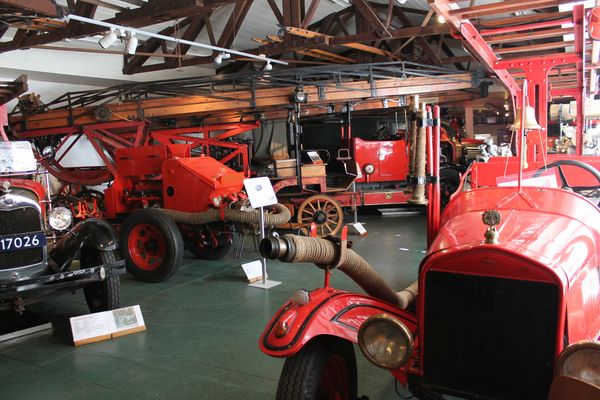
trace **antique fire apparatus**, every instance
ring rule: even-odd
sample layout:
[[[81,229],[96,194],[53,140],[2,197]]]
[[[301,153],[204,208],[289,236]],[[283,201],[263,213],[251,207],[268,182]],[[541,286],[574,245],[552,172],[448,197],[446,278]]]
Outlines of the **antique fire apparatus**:
[[[302,115],[323,113],[323,107],[338,113],[344,104],[361,101],[354,109],[383,108],[387,97],[406,102],[403,94],[477,88],[479,74],[452,74],[446,70],[409,63],[384,63],[367,65],[322,67],[234,75],[217,80],[201,78],[166,80],[149,84],[127,84],[101,91],[69,93],[45,105],[22,107],[21,112],[11,118],[12,133],[18,138],[32,141],[38,150],[52,145],[58,157],[51,160],[41,158],[41,162],[55,176],[68,184],[89,186],[110,183],[104,194],[104,209],[92,201],[76,202],[77,215],[101,215],[119,228],[121,248],[130,273],[140,280],[157,281],[168,279],[181,263],[184,245],[200,258],[218,258],[226,254],[231,245],[234,224],[252,224],[258,220],[257,212],[249,208],[242,192],[243,178],[250,176],[248,142],[238,135],[259,126],[261,114],[270,119],[286,118],[292,97],[295,105],[302,104]],[[275,190],[297,184],[304,201],[310,192],[325,195],[330,188],[325,173],[303,179],[301,171],[295,179],[275,183]],[[322,205],[318,196],[315,205],[324,208],[316,214],[324,235],[341,227],[342,211],[338,201],[326,197]],[[346,166],[346,185],[336,185],[336,191],[346,191],[346,205],[358,204],[358,194],[348,195],[348,186],[357,178],[355,161],[350,162],[349,153],[339,153],[337,161]],[[283,225],[291,218],[287,208],[279,205],[266,216],[268,226]],[[278,89],[276,94],[262,87],[271,79],[291,81],[291,86]],[[78,164],[72,161],[84,147],[90,156]],[[296,225],[308,226],[302,217]],[[336,224],[325,229],[331,218]],[[472,99],[474,93],[459,94]],[[297,215],[304,215],[301,203]],[[303,209],[310,209],[311,198]],[[369,84],[370,91],[363,90]]]
[[[597,367],[600,359],[600,267],[600,210],[595,202],[576,192],[596,193],[600,182],[600,171],[582,160],[560,159],[550,164],[534,163],[529,178],[534,179],[539,175],[554,181],[554,187],[527,186],[522,167],[525,158],[521,150],[521,160],[503,159],[517,174],[508,186],[496,185],[496,179],[503,172],[481,163],[473,164],[469,174],[470,188],[456,193],[439,220],[440,202],[439,183],[432,179],[429,184],[428,229],[429,249],[420,266],[418,280],[401,292],[394,291],[367,262],[349,248],[345,232],[340,240],[311,238],[289,235],[263,240],[260,251],[268,258],[294,263],[311,262],[325,269],[325,287],[310,291],[300,290],[274,316],[259,339],[259,347],[268,355],[286,358],[277,394],[277,399],[357,398],[356,363],[352,343],[358,343],[365,356],[374,364],[389,371],[419,399],[439,399],[443,392],[469,398],[510,399],[546,399],[554,376],[556,385],[564,384],[563,379],[577,379],[583,390],[600,390],[600,372]],[[336,268],[348,275],[366,291],[367,295],[336,290],[329,285],[329,274]],[[439,126],[427,127],[435,149],[429,158],[428,171],[439,177]]]
[[[21,141],[11,142],[0,141],[0,180],[1,184],[0,207],[0,309],[9,308],[21,313],[27,305],[58,292],[72,292],[82,287],[90,312],[97,312],[118,308],[120,296],[120,274],[125,272],[124,263],[118,256],[116,236],[110,225],[104,221],[91,218],[73,224],[73,216],[68,209],[61,207],[53,208],[50,202],[47,171],[38,168],[30,143]],[[45,158],[51,158],[54,154],[48,149],[43,153]]]

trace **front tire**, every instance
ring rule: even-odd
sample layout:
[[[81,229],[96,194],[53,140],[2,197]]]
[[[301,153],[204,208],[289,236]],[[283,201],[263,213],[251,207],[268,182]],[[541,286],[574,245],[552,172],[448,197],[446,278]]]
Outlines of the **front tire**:
[[[183,240],[179,229],[173,220],[158,210],[148,208],[139,210],[128,216],[120,228],[120,247],[126,263],[127,271],[137,280],[148,282],[161,282],[170,278],[176,271],[182,262],[184,250]]]
[[[102,281],[92,283],[84,287],[84,294],[89,309],[92,313],[112,310],[120,307],[120,280],[119,276],[110,276]],[[81,268],[88,268],[106,264],[118,261],[119,258],[116,251],[112,250],[106,251],[93,248],[83,248],[80,261]]]
[[[318,337],[310,342],[296,354],[286,360],[280,378],[276,399],[281,400],[355,400],[357,392],[357,373],[356,360],[352,344],[344,340],[332,337]]]

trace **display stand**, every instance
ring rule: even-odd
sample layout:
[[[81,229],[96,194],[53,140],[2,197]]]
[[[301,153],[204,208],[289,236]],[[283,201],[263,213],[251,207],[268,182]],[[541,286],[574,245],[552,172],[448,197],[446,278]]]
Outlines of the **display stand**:
[[[277,203],[277,199],[271,183],[268,177],[260,177],[256,178],[244,179],[244,185],[252,207],[259,210],[260,216],[259,220],[260,230],[260,236],[261,242],[265,237],[264,207],[276,204]],[[267,261],[265,257],[261,257],[262,269],[262,279],[257,282],[250,283],[249,286],[266,289],[279,285],[281,282],[270,280],[267,279]]]
[[[351,187],[353,192],[352,201],[352,205],[351,207],[353,215],[353,222],[348,224],[354,231],[357,235],[363,237],[368,235],[367,231],[362,223],[358,221],[358,211],[355,198],[356,188],[356,184],[357,183],[353,182]]]

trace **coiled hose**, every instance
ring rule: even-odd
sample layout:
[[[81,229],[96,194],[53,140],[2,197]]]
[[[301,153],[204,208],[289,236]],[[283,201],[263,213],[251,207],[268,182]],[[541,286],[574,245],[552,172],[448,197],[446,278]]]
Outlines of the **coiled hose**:
[[[176,222],[191,225],[197,225],[206,224],[222,220],[220,210],[214,209],[202,212],[194,213],[161,208],[160,211],[172,218]],[[251,224],[259,224],[260,215],[258,211],[243,211],[239,209],[224,209],[224,221]],[[291,219],[291,214],[288,208],[281,204],[276,204],[272,206],[274,213],[264,213],[265,226],[276,226],[287,223]]]
[[[284,262],[293,263],[310,262],[322,267],[330,265],[339,259],[339,246],[329,240],[319,238],[303,237],[288,234],[275,238],[268,238],[263,240],[260,245],[260,251],[265,258],[272,259],[278,259]],[[346,253],[345,259],[338,268],[350,277],[370,295],[405,309],[415,300],[418,288],[417,281],[401,292],[395,292],[372,267],[369,263],[354,251],[349,249]]]

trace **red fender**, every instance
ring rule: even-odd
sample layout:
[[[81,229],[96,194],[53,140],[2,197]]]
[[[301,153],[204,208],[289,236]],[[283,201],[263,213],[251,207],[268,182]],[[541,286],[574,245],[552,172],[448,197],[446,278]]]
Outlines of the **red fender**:
[[[417,323],[415,315],[411,314],[378,299],[365,295],[336,290],[332,288],[320,288],[310,292],[310,301],[304,305],[300,305],[291,300],[282,306],[273,317],[259,338],[259,344],[261,351],[271,356],[278,357],[291,357],[299,351],[312,339],[321,335],[333,336],[356,343],[358,330],[362,323],[372,315],[384,313],[394,316],[403,321],[416,337]],[[402,382],[406,371],[394,370],[393,374]]]

